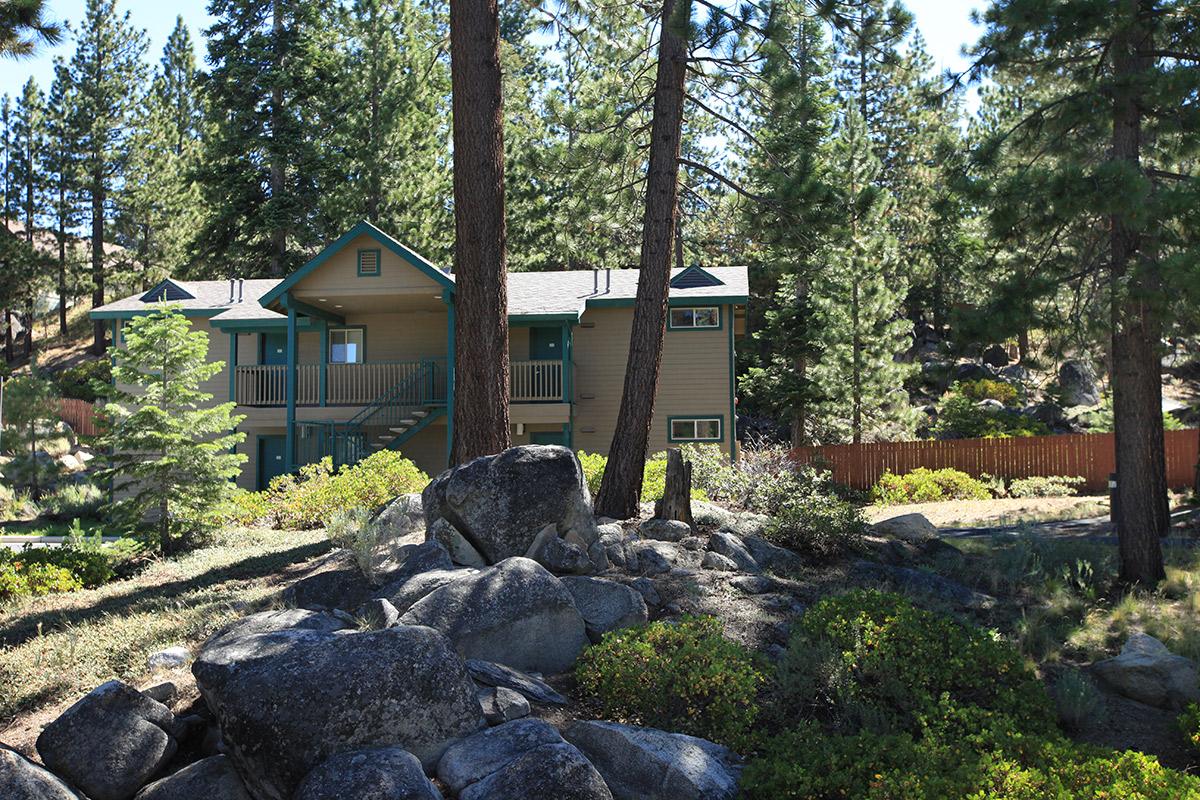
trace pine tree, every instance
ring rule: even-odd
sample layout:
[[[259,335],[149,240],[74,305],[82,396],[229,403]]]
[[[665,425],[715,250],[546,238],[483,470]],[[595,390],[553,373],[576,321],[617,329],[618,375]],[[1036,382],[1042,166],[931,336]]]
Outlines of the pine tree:
[[[281,277],[301,265],[316,247],[341,232],[322,231],[317,217],[323,191],[334,184],[331,173],[335,159],[325,158],[333,112],[327,101],[337,95],[337,57],[328,20],[334,16],[330,0],[212,0],[208,12],[218,20],[207,32],[210,71],[206,83],[212,110],[212,130],[205,140],[197,174],[209,214],[193,243],[197,262],[236,265],[240,273]]]
[[[321,196],[321,207],[333,234],[365,219],[398,236],[435,263],[448,263],[452,255],[452,212],[445,199],[453,193],[448,157],[450,75],[444,56],[438,20],[429,9],[413,0],[358,0],[339,20],[345,45],[338,71],[336,106],[340,109],[330,135],[329,147],[339,176]]]
[[[180,16],[165,46],[145,102],[136,117],[134,133],[129,142],[129,158],[120,203],[118,225],[123,241],[133,248],[144,272],[144,279],[151,282],[167,275],[186,274],[191,241],[202,219],[200,189],[194,178],[205,122],[192,39]]]
[[[750,404],[777,415],[791,424],[793,447],[810,443],[811,407],[816,395],[808,370],[816,353],[810,288],[824,265],[816,253],[836,220],[835,189],[828,162],[828,142],[834,109],[834,92],[829,79],[830,55],[819,20],[798,3],[780,1],[770,19],[779,29],[763,45],[765,56],[761,71],[764,101],[752,109],[758,122],[755,142],[751,145],[749,181],[763,202],[746,204],[747,226],[758,233],[754,270],[771,290],[762,298],[764,327],[754,335],[761,348],[760,363],[748,370],[740,386]]]
[[[78,99],[71,124],[77,134],[80,151],[79,171],[83,194],[89,204],[91,239],[92,306],[97,307],[105,303],[105,225],[110,213],[110,197],[122,177],[133,115],[141,100],[146,71],[143,60],[147,45],[145,32],[133,26],[128,12],[119,15],[114,0],[88,0],[84,17],[76,38],[76,50],[70,62],[70,74]],[[102,320],[94,320],[92,352],[102,354],[106,350],[105,325]]]
[[[223,498],[229,493],[246,457],[233,450],[246,436],[233,430],[245,418],[233,414],[235,403],[211,404],[212,395],[199,387],[223,369],[225,363],[208,361],[208,333],[192,329],[189,321],[173,306],[134,319],[125,327],[124,347],[117,351],[113,375],[115,388],[105,410],[108,416],[103,441],[111,456],[101,478],[111,480],[122,497],[115,507],[135,525],[151,517],[158,531],[162,552],[169,556],[175,549],[177,534],[207,523]]]
[[[912,367],[894,359],[909,346],[908,324],[901,314],[907,287],[896,271],[896,243],[885,222],[893,199],[877,185],[879,166],[856,103],[847,107],[832,148],[831,168],[841,181],[840,222],[820,251],[825,263],[810,289],[820,352],[811,372],[821,392],[821,415],[826,431],[822,438],[846,436],[857,443],[867,435],[898,439],[888,427],[912,428],[901,386]]]
[[[1012,274],[1025,283],[1011,286],[1013,294],[1026,297],[1023,308],[1037,307],[1031,299],[1094,279],[1107,293],[1110,326],[1115,444],[1118,484],[1115,511],[1123,582],[1153,585],[1164,575],[1160,540],[1168,525],[1161,400],[1160,346],[1168,310],[1181,302],[1193,303],[1200,290],[1196,228],[1191,219],[1200,197],[1200,184],[1188,166],[1200,138],[1200,112],[1195,103],[1195,63],[1200,60],[1200,37],[1183,0],[1126,0],[1101,4],[1072,0],[1052,5],[1024,0],[997,0],[984,15],[986,31],[976,50],[979,72],[1025,74],[1047,90],[1044,98],[1033,96],[1018,121],[979,148],[981,167],[1002,163],[997,156],[1012,151],[1020,160],[1020,168],[986,175],[979,188],[990,209],[990,231],[997,241],[1021,241],[1023,262]]]
[[[68,335],[67,312],[68,304],[73,295],[72,286],[68,282],[68,255],[73,266],[83,263],[75,260],[81,256],[73,246],[68,254],[68,238],[79,221],[79,135],[72,123],[77,114],[75,107],[78,101],[77,89],[72,82],[68,68],[61,58],[55,60],[55,77],[51,87],[48,105],[48,145],[45,151],[45,170],[49,184],[48,213],[51,219],[57,247],[57,268],[56,285],[58,297],[58,315],[60,336],[65,340]]]
[[[46,18],[48,0],[8,0],[0,5],[0,58],[22,58],[35,54],[40,46],[53,46],[62,39],[62,25]]]
[[[456,280],[455,349],[456,399],[453,414],[452,464],[504,450],[510,443],[508,326],[507,309],[504,143],[499,10],[496,0],[453,0],[450,11],[451,69],[452,78],[455,239],[454,259]]]
[[[31,77],[25,84],[14,115],[12,149],[13,154],[12,181],[19,211],[18,218],[24,227],[24,239],[32,250],[40,218],[44,217],[44,206],[47,180],[43,170],[47,138],[45,96]],[[32,357],[36,275],[25,275],[24,288],[26,293],[22,300],[24,311],[24,357]]]

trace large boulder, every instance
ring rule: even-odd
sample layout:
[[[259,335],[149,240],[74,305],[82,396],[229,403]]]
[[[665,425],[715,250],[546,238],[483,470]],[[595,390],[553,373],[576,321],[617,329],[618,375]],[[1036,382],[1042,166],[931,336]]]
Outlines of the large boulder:
[[[525,800],[529,798],[554,798],[558,800],[611,800],[611,795],[599,774],[575,747],[564,742],[560,734],[543,720],[527,719],[507,723],[463,739],[451,746],[438,764],[437,776],[459,800]]]
[[[709,541],[709,549],[731,561],[738,570],[749,572],[760,572],[760,567],[742,539],[734,533],[719,531],[712,534]]]
[[[80,800],[79,796],[64,782],[42,767],[26,759],[15,751],[0,744],[0,796],[8,800]]]
[[[576,721],[565,731],[565,739],[583,752],[603,777],[616,800],[731,800],[736,796],[740,766],[738,757],[729,749],[703,739],[659,730],[598,721]]]
[[[919,513],[909,513],[895,516],[878,521],[871,526],[877,534],[915,544],[919,544],[937,537],[938,529],[923,515]]]
[[[289,609],[263,612],[240,619],[221,630],[207,641],[193,663],[192,670],[198,682],[211,687],[219,687],[235,672],[257,662],[269,660],[297,647],[325,641],[333,633],[345,630],[348,626],[345,620],[332,614],[304,609]]]
[[[483,687],[476,693],[484,716],[489,725],[497,725],[523,718],[529,716],[531,709],[528,699],[515,690],[503,687]]]
[[[613,800],[613,796],[602,777],[592,764],[571,744],[561,742],[554,744],[547,744],[533,749],[469,787],[460,794],[459,800],[527,800],[531,798],[553,798],[557,800]]]
[[[530,559],[516,557],[444,585],[410,607],[401,617],[401,624],[429,626],[444,633],[462,657],[495,661],[517,669],[556,674],[569,669],[588,642],[584,621],[565,586],[543,567]]]
[[[560,537],[575,541],[590,552],[598,540],[589,491],[577,458],[568,448],[548,445],[529,445],[509,449],[497,455],[480,457],[442,473],[427,486],[422,494],[427,530],[439,519],[445,519],[489,563],[494,564],[511,557],[528,555],[536,535],[552,523]],[[603,557],[602,546],[597,553]]]
[[[744,545],[760,568],[780,572],[788,572],[798,569],[803,566],[803,560],[798,554],[791,550],[771,543],[759,536],[753,535],[746,535],[741,538]]]
[[[524,753],[539,746],[563,742],[562,738],[556,729],[546,722],[538,719],[524,719],[511,722],[471,735],[451,745],[446,751],[437,765],[437,777],[456,797],[466,788],[503,767]]]
[[[607,632],[648,622],[648,610],[643,597],[635,590],[625,585],[601,578],[574,576],[567,576],[560,579],[572,596],[576,607],[584,618],[588,638],[595,644]]]
[[[441,800],[442,796],[425,775],[420,761],[412,754],[398,747],[382,747],[348,751],[331,756],[310,772],[304,779],[295,795],[293,800],[413,800]]]
[[[1058,371],[1058,383],[1064,405],[1069,406],[1093,406],[1099,404],[1101,399],[1100,392],[1095,372],[1089,363],[1076,359],[1072,359],[1063,362]]]
[[[1192,702],[1200,702],[1200,682],[1196,661],[1171,653],[1160,640],[1142,633],[1136,633],[1129,637],[1118,656],[1097,662],[1090,668],[1100,679],[1119,694],[1149,705],[1167,709],[1179,709]]]
[[[151,783],[138,793],[135,800],[252,800],[228,756],[216,755],[193,763],[167,777]]]
[[[692,528],[688,523],[677,520],[650,518],[640,524],[638,530],[642,538],[646,539],[671,542],[678,542],[692,534]]]
[[[377,597],[385,598],[402,614],[417,602],[443,586],[457,580],[478,574],[479,570],[471,568],[458,568],[456,569],[440,569],[422,573],[387,585],[377,591]]]
[[[430,770],[451,742],[484,726],[474,687],[463,664],[442,634],[428,628],[403,625],[369,633],[330,633],[315,631],[280,631],[240,640],[245,659],[221,669],[209,669],[204,649],[193,668],[201,694],[217,717],[227,749],[257,800],[289,799],[307,773],[330,755],[352,748],[399,745],[416,756]],[[253,656],[253,638],[262,638],[271,652],[264,657]],[[272,638],[286,634],[299,637],[282,648]]]
[[[101,685],[73,705],[44,729],[37,739],[36,748],[43,762],[51,771],[64,778],[94,800],[128,800],[163,768],[178,750],[178,740],[187,729],[167,707],[143,695],[131,686],[115,680]]]

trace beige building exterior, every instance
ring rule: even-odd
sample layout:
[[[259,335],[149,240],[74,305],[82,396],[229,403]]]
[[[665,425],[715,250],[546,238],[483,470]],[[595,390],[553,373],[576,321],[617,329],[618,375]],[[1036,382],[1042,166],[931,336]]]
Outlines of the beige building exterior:
[[[238,483],[246,489],[263,489],[272,478],[327,456],[337,465],[354,462],[382,448],[396,449],[432,475],[447,467],[455,388],[472,377],[454,374],[454,277],[365,221],[326,248],[303,267],[283,280],[165,281],[149,291],[94,309],[92,317],[110,321],[118,348],[123,324],[164,304],[176,304],[209,339],[209,359],[225,365],[204,387],[218,401],[235,401],[247,439],[238,449],[248,457]],[[508,277],[511,370],[510,415],[513,444],[555,443],[590,452],[607,453],[620,405],[638,277],[638,270],[512,273]],[[673,272],[668,323],[650,443],[651,453],[687,441],[714,442],[727,452],[736,451],[735,342],[743,334],[748,287],[745,267],[689,268]]]

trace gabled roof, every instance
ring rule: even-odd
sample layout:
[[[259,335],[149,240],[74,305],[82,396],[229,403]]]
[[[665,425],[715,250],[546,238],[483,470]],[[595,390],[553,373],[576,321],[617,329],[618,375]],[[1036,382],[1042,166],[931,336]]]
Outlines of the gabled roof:
[[[279,317],[279,313],[263,308],[259,302],[261,296],[279,282],[275,279],[252,279],[241,281],[221,280],[211,281],[185,281],[174,279],[167,279],[148,292],[142,292],[107,304],[92,310],[90,314],[93,319],[120,319],[150,312],[164,303],[178,306],[188,316],[216,318],[229,310],[237,309],[240,314],[262,318]],[[148,300],[158,289],[168,283],[187,293],[191,297],[175,300]]]
[[[169,278],[162,281],[146,293],[140,298],[142,302],[173,302],[196,299],[189,291],[178,283]]]
[[[453,291],[454,280],[420,255],[367,221],[363,220],[322,250],[308,262],[278,284],[261,299],[262,306],[268,306],[277,301],[294,285],[317,269],[331,257],[340,251],[356,238],[364,234],[369,236],[407,262],[446,288]]]
[[[680,289],[686,289],[724,285],[722,281],[711,273],[695,264],[677,273],[670,281],[671,288]]]
[[[616,307],[632,305],[636,297],[640,271],[635,269],[510,273],[508,277],[509,317],[556,317],[567,315],[581,316],[587,307]],[[669,295],[669,304],[678,306],[682,305],[746,303],[749,295],[747,268],[742,266],[711,268],[704,272],[716,280],[715,284],[685,288],[671,287]],[[680,276],[693,268],[672,271],[672,283]]]

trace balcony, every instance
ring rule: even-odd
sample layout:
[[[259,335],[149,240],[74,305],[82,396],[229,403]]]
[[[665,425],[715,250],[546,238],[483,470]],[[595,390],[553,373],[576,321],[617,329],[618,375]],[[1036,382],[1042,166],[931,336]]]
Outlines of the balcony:
[[[427,361],[369,362],[357,364],[326,364],[325,406],[362,406],[370,404],[386,392],[414,376]],[[558,360],[510,361],[510,401],[519,403],[532,402],[563,402],[563,363]],[[286,405],[287,365],[239,365],[235,371],[235,401],[240,406],[281,407]],[[321,364],[301,364],[296,367],[296,402],[298,406],[321,406]],[[426,395],[444,404],[446,399],[444,359],[434,359],[440,365],[438,385],[429,387]]]

